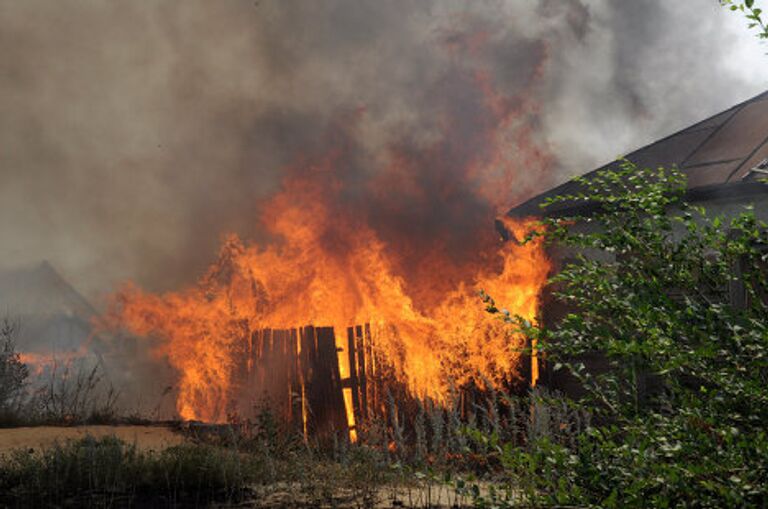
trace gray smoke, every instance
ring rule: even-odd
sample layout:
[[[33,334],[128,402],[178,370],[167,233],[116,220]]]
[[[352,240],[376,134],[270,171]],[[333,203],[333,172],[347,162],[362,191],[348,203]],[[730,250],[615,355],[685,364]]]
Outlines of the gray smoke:
[[[144,2],[29,0],[0,0],[0,267],[47,259],[98,305],[98,296],[129,277],[148,289],[161,290],[192,281],[214,256],[221,234],[232,231],[258,239],[257,206],[277,188],[284,166],[323,151],[335,129],[352,148],[344,178],[363,182],[375,173],[389,146],[396,145],[418,154],[419,147],[433,143],[445,114],[467,122],[458,136],[471,136],[479,101],[461,71],[478,66],[492,70],[495,86],[514,98],[546,57],[536,93],[541,104],[540,116],[531,119],[540,141],[551,150],[557,162],[546,175],[528,174],[519,187],[530,194],[760,92],[768,73],[763,65],[747,73],[737,64],[745,54],[741,40],[753,44],[744,27],[713,0],[671,2],[660,0],[493,0],[466,2],[447,0],[295,0]],[[446,183],[451,175],[426,164],[415,168],[426,185]],[[488,34],[482,52],[453,52],[445,46],[469,46],[477,33]],[[378,225],[383,232],[409,222],[407,215]],[[361,108],[365,113],[352,130],[346,126]],[[480,218],[483,208],[468,202],[470,211]]]

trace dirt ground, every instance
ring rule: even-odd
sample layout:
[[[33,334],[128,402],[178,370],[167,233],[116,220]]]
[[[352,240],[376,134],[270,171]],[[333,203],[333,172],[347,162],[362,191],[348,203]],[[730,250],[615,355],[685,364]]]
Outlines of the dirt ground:
[[[40,449],[51,445],[56,441],[63,442],[70,439],[79,439],[89,434],[97,438],[113,435],[131,444],[136,444],[140,450],[160,450],[166,447],[180,444],[184,440],[183,436],[166,427],[158,426],[132,426],[128,425],[114,426],[100,426],[54,427],[43,426],[39,427],[25,427],[0,429],[0,454],[6,453],[14,449]]]

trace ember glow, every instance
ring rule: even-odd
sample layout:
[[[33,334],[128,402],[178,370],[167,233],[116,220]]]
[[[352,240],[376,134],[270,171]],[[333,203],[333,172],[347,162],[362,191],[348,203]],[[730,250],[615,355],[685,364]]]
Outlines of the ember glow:
[[[233,358],[232,347],[256,330],[297,328],[305,325],[332,326],[337,332],[340,377],[350,376],[343,331],[353,325],[370,324],[376,347],[412,394],[444,401],[452,388],[472,380],[497,384],[518,374],[520,339],[511,336],[507,326],[485,312],[477,290],[483,289],[509,310],[534,321],[549,265],[541,245],[500,241],[492,223],[511,203],[524,197],[530,182],[547,173],[551,162],[547,151],[537,143],[530,126],[538,111],[534,92],[541,70],[534,71],[524,92],[509,98],[496,90],[489,75],[474,69],[459,69],[450,77],[469,98],[472,111],[448,105],[437,137],[419,146],[402,142],[392,143],[382,161],[363,161],[377,170],[362,174],[349,135],[367,115],[363,108],[346,117],[332,131],[323,153],[300,157],[297,165],[286,169],[279,191],[260,205],[257,219],[270,240],[250,243],[233,234],[225,238],[217,259],[194,287],[163,294],[147,293],[129,282],[115,295],[106,320],[109,326],[160,340],[154,354],[169,361],[178,373],[177,411],[182,418],[218,422],[226,420],[226,402],[232,397],[233,371],[239,359]],[[532,224],[504,219],[505,226],[520,239]],[[343,391],[349,424],[354,425],[350,391]]]
[[[93,355],[88,349],[90,342],[90,337],[88,341],[77,349],[67,351],[42,353],[38,352],[23,352],[19,353],[19,360],[27,366],[33,376],[40,376],[48,372],[59,370],[67,372],[72,365],[79,362],[84,362],[89,360],[93,360]]]

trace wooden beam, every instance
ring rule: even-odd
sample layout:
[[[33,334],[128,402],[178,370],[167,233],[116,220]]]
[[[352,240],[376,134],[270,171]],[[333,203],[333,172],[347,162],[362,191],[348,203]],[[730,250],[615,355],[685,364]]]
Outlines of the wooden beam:
[[[302,430],[302,405],[301,394],[302,396],[300,371],[299,350],[300,347],[299,342],[300,335],[298,329],[291,329],[288,336],[289,346],[289,380],[290,378],[289,387],[290,408],[289,425],[294,430]]]
[[[316,328],[317,348],[317,361],[313,378],[313,382],[317,387],[314,394],[317,398],[315,415],[318,421],[318,430],[325,434],[340,432],[348,437],[348,428],[340,376],[337,351],[334,330],[330,327]]]
[[[315,390],[314,385],[314,368],[316,364],[316,346],[315,329],[311,325],[300,329],[301,339],[301,353],[300,358],[301,374],[303,383],[302,402],[306,418],[304,425],[304,430],[307,435],[314,435],[316,429],[315,408],[312,407],[318,402],[314,395]]]
[[[347,349],[350,373],[349,376],[349,386],[352,397],[352,404],[354,413],[355,423],[356,424],[362,421],[362,411],[360,403],[360,386],[356,358],[359,354],[356,348],[355,333],[354,328],[350,327],[347,330]]]
[[[355,328],[355,338],[357,358],[357,368],[359,384],[359,388],[361,411],[361,418],[366,421],[369,417],[368,394],[368,376],[366,358],[369,354],[367,352],[369,342],[364,339],[364,330],[360,325]]]

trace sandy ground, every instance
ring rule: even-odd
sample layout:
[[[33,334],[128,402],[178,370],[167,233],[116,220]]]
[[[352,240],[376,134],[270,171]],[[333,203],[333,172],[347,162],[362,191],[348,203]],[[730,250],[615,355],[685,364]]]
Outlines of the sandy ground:
[[[9,452],[14,449],[39,449],[50,445],[56,441],[63,442],[70,439],[79,439],[89,434],[97,438],[108,436],[115,436],[131,444],[136,444],[140,450],[159,450],[169,446],[182,443],[184,439],[181,435],[168,428],[159,426],[88,426],[66,427],[42,427],[25,427],[0,429],[0,454]]]

